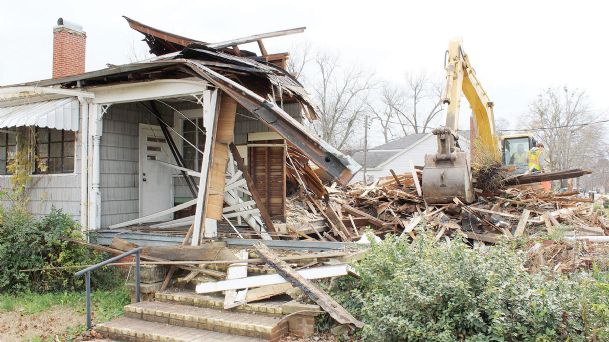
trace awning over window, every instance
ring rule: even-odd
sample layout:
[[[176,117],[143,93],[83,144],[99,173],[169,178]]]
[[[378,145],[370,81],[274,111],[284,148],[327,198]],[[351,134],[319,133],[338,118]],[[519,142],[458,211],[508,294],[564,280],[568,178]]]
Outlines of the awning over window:
[[[0,108],[0,128],[5,128],[27,126],[34,126],[75,131],[79,131],[79,101],[73,97],[39,102],[15,106]]]

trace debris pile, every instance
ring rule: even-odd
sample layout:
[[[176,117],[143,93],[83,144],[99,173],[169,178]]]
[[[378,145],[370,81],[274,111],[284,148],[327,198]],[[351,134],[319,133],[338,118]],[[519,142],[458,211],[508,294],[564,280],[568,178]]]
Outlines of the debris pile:
[[[537,185],[521,185],[517,183],[529,183],[537,179],[544,180],[556,174],[504,176],[502,181],[497,181],[497,171],[484,173],[493,180],[493,185],[478,191],[478,201],[468,205],[455,198],[454,203],[445,205],[427,205],[422,197],[420,187],[422,172],[417,168],[413,173],[384,177],[369,185],[358,183],[344,187],[333,185],[325,188],[326,195],[320,197],[307,190],[311,187],[319,190],[319,184],[316,179],[309,179],[305,182],[300,182],[301,190],[289,200],[288,231],[293,232],[294,238],[307,238],[325,241],[340,241],[347,242],[360,240],[364,230],[371,229],[374,234],[381,237],[388,233],[410,235],[413,239],[417,233],[415,228],[433,230],[439,240],[442,236],[451,237],[456,234],[462,234],[470,239],[487,243],[497,243],[501,237],[511,238],[516,236],[558,232],[567,236],[605,236],[609,231],[609,225],[603,217],[593,210],[592,199],[584,198],[576,191],[558,194],[547,192]]]

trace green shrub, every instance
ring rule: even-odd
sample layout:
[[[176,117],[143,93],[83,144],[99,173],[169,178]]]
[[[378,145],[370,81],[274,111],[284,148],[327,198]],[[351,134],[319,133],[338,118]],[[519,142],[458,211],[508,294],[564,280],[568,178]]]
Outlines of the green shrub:
[[[584,275],[568,277],[545,272],[531,274],[524,268],[525,254],[506,244],[482,250],[473,248],[457,238],[448,244],[433,244],[433,237],[420,236],[414,243],[390,237],[381,243],[372,245],[371,251],[367,257],[355,265],[361,279],[357,281],[345,276],[334,283],[331,290],[334,297],[366,324],[360,333],[363,340],[376,341],[554,341],[559,340],[584,341],[590,338],[606,337],[609,324],[609,307],[607,303],[609,287],[605,279]]]
[[[79,268],[56,268],[61,267],[92,264],[103,260],[104,255],[93,252],[84,246],[66,241],[65,238],[82,239],[78,224],[68,215],[59,210],[53,209],[49,215],[41,219],[36,219],[19,205],[12,208],[0,211],[0,292],[32,291],[36,292],[81,290],[84,284],[84,277],[75,278],[74,274]],[[99,270],[92,274],[92,282],[98,287],[104,288],[113,285],[113,276],[110,270]],[[42,271],[22,272],[27,269],[43,269]]]

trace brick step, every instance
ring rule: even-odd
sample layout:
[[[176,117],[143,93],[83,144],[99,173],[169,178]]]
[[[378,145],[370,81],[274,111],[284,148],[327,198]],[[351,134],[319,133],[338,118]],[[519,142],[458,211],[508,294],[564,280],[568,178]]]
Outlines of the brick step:
[[[203,341],[214,342],[218,341],[231,342],[260,342],[265,340],[257,338],[233,335],[212,331],[195,329],[186,327],[168,325],[168,324],[147,321],[125,317],[121,317],[112,321],[96,325],[95,330],[107,338],[118,341],[134,341],[138,342],[142,341],[185,342]]]
[[[155,295],[155,300],[158,301],[208,308],[219,309],[223,309],[224,303],[224,296],[211,294],[209,295],[197,294],[192,291],[169,291],[165,292],[157,292]],[[244,304],[230,310],[232,311],[252,313],[276,316],[281,316],[283,313],[282,306],[289,301],[289,299],[281,300],[273,299],[260,302]]]
[[[280,337],[288,333],[288,321],[274,316],[241,312],[236,312],[164,302],[140,302],[125,306],[125,317],[179,326],[219,332],[227,334],[254,337],[274,341],[278,341]]]

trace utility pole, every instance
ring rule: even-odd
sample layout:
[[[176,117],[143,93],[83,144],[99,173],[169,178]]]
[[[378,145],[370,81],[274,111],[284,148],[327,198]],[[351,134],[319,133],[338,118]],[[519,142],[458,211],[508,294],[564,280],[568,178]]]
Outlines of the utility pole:
[[[368,116],[366,113],[365,118],[365,123],[364,144],[364,159],[363,172],[363,176],[364,184],[367,184],[367,149],[368,143],[367,145],[368,138],[367,140],[368,134]]]

